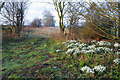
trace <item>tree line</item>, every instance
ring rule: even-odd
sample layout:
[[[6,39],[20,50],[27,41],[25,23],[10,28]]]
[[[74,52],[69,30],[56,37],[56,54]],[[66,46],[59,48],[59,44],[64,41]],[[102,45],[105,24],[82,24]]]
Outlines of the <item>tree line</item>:
[[[54,27],[55,27],[55,20],[53,15],[50,11],[46,10],[43,12],[43,18],[42,19],[38,18],[34,18],[33,20],[30,24],[31,27],[43,27],[41,26],[47,27],[51,27],[49,26]]]
[[[66,26],[69,30],[69,36],[73,35],[74,33],[74,38],[76,34],[76,38],[81,37],[81,36],[84,37],[89,38],[87,37],[94,38],[98,37],[100,38],[104,38],[112,40],[116,40],[114,39],[120,40],[120,8],[120,2],[106,2],[108,1],[100,2],[92,2],[89,0],[90,1],[78,2],[65,2],[64,0],[58,1],[60,0],[53,0],[53,4],[58,14],[59,20],[60,33],[64,36]]]
[[[24,24],[25,18],[25,12],[28,6],[28,2],[30,1],[25,0],[27,1],[21,2],[1,2],[0,9],[1,20],[0,18],[1,22],[2,22],[6,24],[8,25],[6,26],[9,26],[10,29],[11,27],[12,33],[13,38],[16,34],[19,36],[20,36],[20,33]]]
[[[13,38],[16,34],[19,38],[20,34],[20,33],[22,29],[24,26],[26,19],[25,20],[26,12],[30,4],[29,0],[26,0],[22,2],[0,2],[0,17],[1,15],[0,21],[8,27],[7,30],[11,31],[12,35]],[[32,27],[40,27],[44,26],[48,27],[51,26],[55,26],[55,22],[54,17],[50,11],[45,10],[43,13],[43,17],[42,19],[38,18],[34,18],[30,24],[28,24]]]
[[[109,2],[105,0],[104,2],[98,2],[100,1],[94,2],[93,2],[90,0],[82,2],[69,2],[62,0],[61,1],[57,0],[51,0],[54,2],[52,3],[51,3],[54,7],[58,14],[57,14],[59,18],[59,22],[60,34],[61,36],[67,36],[69,39],[69,37],[78,38],[82,37],[83,38],[104,38],[112,40],[120,40],[120,2]],[[28,1],[23,1],[25,2],[14,2],[4,3],[4,2],[0,4],[1,15],[4,17],[0,19],[2,19],[11,26],[12,32],[14,36],[15,31],[19,36],[21,30],[24,23],[25,10],[26,10],[28,5]],[[46,11],[44,13],[43,21],[40,19],[34,19],[31,23],[32,26],[42,26],[42,21],[44,25],[44,26],[48,26],[55,25],[55,22],[54,17],[50,12]],[[66,28],[69,29],[69,33],[66,34]]]

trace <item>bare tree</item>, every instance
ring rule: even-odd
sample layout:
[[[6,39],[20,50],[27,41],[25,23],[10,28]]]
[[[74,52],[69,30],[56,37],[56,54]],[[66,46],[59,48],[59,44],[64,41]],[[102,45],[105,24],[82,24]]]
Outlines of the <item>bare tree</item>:
[[[35,18],[31,23],[30,25],[33,27],[42,27],[42,20],[40,19]]]
[[[62,35],[64,35],[65,26],[64,23],[64,19],[66,12],[66,7],[68,3],[69,2],[66,2],[62,0],[61,1],[57,0],[53,0],[53,4],[55,8],[56,12],[57,11],[59,19],[59,23],[60,33]]]
[[[20,36],[20,32],[22,29],[23,24],[24,24],[25,10],[27,9],[28,5],[28,1],[23,1],[25,2],[6,2],[4,5],[3,9],[1,11],[0,15],[2,16],[1,19],[2,22],[10,26],[10,28],[11,26],[13,37],[16,32],[18,36]]]
[[[50,11],[44,11],[43,14],[43,26],[47,26],[47,27],[51,26],[55,26],[55,22],[54,17]]]
[[[85,20],[83,16],[80,16],[78,12],[76,12],[76,10],[72,6],[76,7],[77,10],[79,10],[79,12],[84,13],[85,11],[84,8],[83,8],[77,5],[79,5],[78,2],[68,2],[69,5],[67,6],[67,10],[66,11],[68,12],[66,14],[67,15],[67,19],[66,20],[67,20],[68,24],[67,24],[69,29],[69,34],[71,34],[71,30],[72,28],[80,27],[81,25],[80,25],[82,23],[83,20]],[[81,2],[82,4],[84,4],[84,2]],[[73,5],[71,6],[71,5]]]
[[[109,31],[114,30],[116,32],[118,31],[119,33],[119,24],[120,26],[119,21],[119,11],[120,13],[119,9],[119,5],[118,7],[119,3],[118,5],[117,2],[107,2],[108,5],[107,6],[100,2],[93,3],[89,2],[90,3],[86,2],[87,5],[81,5],[81,4],[77,6],[81,6],[85,8],[86,8],[87,12],[88,13],[89,13],[89,15],[87,14],[82,13],[77,10],[76,7],[71,5],[76,11],[77,12],[79,12],[79,14],[80,15],[84,17],[86,21],[90,23],[92,25],[98,30],[99,30],[99,32],[95,30],[94,30],[89,27],[88,28],[95,33],[101,36],[112,40],[116,39],[120,39],[120,37],[119,37],[116,35],[110,33]],[[110,26],[114,28],[112,29],[108,28],[108,26],[111,27],[108,25],[112,25]],[[90,6],[94,9],[92,10],[91,8],[90,10]],[[101,24],[101,23],[105,25],[103,27]],[[104,21],[107,21],[105,20],[109,21],[109,23]],[[113,25],[113,23],[115,24],[117,25]]]

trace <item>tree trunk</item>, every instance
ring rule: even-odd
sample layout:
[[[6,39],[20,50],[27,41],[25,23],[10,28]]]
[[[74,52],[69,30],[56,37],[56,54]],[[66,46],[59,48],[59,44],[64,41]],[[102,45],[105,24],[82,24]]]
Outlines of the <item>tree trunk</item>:
[[[118,16],[119,14],[119,18],[118,29],[118,35],[120,40],[120,12],[117,13],[119,13]],[[120,3],[118,3],[118,8],[120,11]]]
[[[120,39],[120,24],[119,22],[118,31],[118,35]]]
[[[117,28],[115,28],[115,35],[117,38]]]
[[[14,20],[14,1],[13,4],[13,21],[12,32],[12,37],[16,36],[15,35],[15,31]]]
[[[20,37],[20,33],[22,29],[23,25],[23,21],[24,15],[23,17],[24,13],[23,6],[21,2],[21,11],[20,9],[21,16],[20,14],[21,19],[20,17],[21,21],[20,20],[21,24],[20,22],[20,28],[19,35]]]
[[[63,36],[64,32],[63,28],[61,22],[62,24],[61,20],[62,22],[61,17],[59,17],[59,24],[60,32],[60,36]]]

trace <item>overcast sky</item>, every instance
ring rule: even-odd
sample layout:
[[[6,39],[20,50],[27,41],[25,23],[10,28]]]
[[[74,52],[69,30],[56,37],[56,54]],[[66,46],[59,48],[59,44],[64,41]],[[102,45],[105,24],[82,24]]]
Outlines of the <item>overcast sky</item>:
[[[58,18],[56,10],[55,10],[53,5],[48,3],[44,3],[47,2],[53,3],[52,2],[52,0],[30,0],[30,4],[27,11],[26,18],[25,18],[26,20],[25,24],[30,24],[31,21],[35,18],[41,18],[42,20],[44,10],[47,10],[51,12],[55,18],[56,24],[54,25],[58,26],[58,22],[59,18]],[[82,1],[80,0],[73,0],[73,2],[76,1]],[[66,0],[64,1],[68,1],[70,0]],[[97,0],[93,0],[95,1]],[[105,0],[102,0],[103,1]],[[100,0],[99,0],[99,1],[100,1]]]
[[[52,4],[46,3],[45,2],[49,2],[52,3],[52,0],[30,0],[30,4],[28,10],[27,11],[26,19],[27,20],[25,24],[29,24],[34,18],[41,18],[42,19],[44,10],[47,10],[50,11],[53,15],[55,17],[56,24],[55,25],[58,26],[58,20],[59,20],[58,16],[57,16],[57,12],[55,11],[54,6]],[[65,1],[73,1],[74,2],[75,1],[76,2],[76,1],[82,1],[82,0],[65,0]],[[93,1],[97,1],[97,0],[93,0]],[[87,2],[88,0],[86,0]],[[101,0],[98,1],[101,1]],[[84,0],[83,0],[84,1]]]
[[[58,25],[58,20],[57,13],[54,8],[54,6],[48,3],[43,3],[46,2],[51,2],[52,4],[52,0],[30,0],[30,4],[29,7],[27,11],[26,20],[27,20],[26,24],[28,24],[35,18],[42,18],[43,17],[43,13],[45,9],[46,10],[50,11],[53,15],[54,16],[55,16],[56,25]]]

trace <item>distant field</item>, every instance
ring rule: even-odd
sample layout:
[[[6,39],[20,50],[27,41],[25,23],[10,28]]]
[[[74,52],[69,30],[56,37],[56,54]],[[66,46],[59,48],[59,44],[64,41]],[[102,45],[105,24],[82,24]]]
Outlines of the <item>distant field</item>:
[[[54,34],[58,34],[60,31],[58,27],[38,27],[40,28],[34,27],[23,27],[22,31],[21,32],[21,36],[30,36],[34,37],[43,36],[50,36]],[[11,37],[12,35],[11,34],[11,30],[10,29],[8,30],[2,30],[2,36],[7,37]]]
[[[25,27],[24,26],[23,31],[34,31],[34,34],[44,34],[48,35],[60,33],[58,32],[60,31],[58,27],[42,27],[38,28],[32,27]]]

